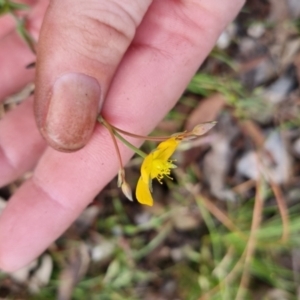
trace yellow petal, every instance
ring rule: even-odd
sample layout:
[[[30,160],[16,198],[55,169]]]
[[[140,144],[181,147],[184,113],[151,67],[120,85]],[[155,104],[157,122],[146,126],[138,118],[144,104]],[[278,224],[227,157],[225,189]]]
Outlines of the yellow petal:
[[[137,186],[136,193],[136,197],[139,203],[146,205],[152,206],[153,204],[153,199],[149,189],[149,185],[148,184],[144,182],[144,181],[140,176]]]
[[[165,161],[169,160],[169,159],[173,154],[181,141],[178,140],[174,137],[171,138],[159,144],[157,148],[153,153],[155,159],[159,159]]]
[[[152,168],[153,158],[153,153],[149,153],[151,154],[147,155],[142,164],[141,169],[141,176],[143,180],[146,184],[148,183],[150,179],[150,175],[153,167]]]

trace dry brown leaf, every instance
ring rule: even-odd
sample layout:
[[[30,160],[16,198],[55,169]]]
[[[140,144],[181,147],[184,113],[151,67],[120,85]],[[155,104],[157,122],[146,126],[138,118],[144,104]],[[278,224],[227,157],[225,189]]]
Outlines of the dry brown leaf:
[[[256,147],[260,149],[261,148],[263,147],[265,141],[265,137],[261,130],[257,124],[250,120],[246,120],[241,123],[242,126],[241,127],[245,134],[251,137],[251,138],[254,142]]]
[[[221,111],[225,105],[225,97],[220,94],[215,94],[203,100],[202,100],[189,116],[185,125],[185,129],[189,131],[193,129],[197,125],[201,123],[212,121],[216,120]],[[201,145],[184,152],[183,157],[183,161],[182,163],[184,167],[196,159],[201,153]]]
[[[199,102],[199,104],[193,111],[189,116],[187,121],[185,125],[185,129],[189,131],[190,130],[191,130],[197,125],[201,123],[212,121],[216,120],[219,114],[225,105],[226,103],[225,97],[221,94],[215,94]]]
[[[269,0],[269,2],[271,5],[271,9],[269,17],[269,20],[272,22],[280,22],[285,20],[288,19],[289,15],[289,11],[287,1],[285,0]]]
[[[216,129],[217,131],[215,138],[211,144],[211,148],[209,152],[205,155],[203,162],[203,172],[208,183],[210,187],[210,191],[213,196],[221,200],[235,201],[235,195],[233,191],[229,189],[226,184],[226,180],[235,150],[233,149],[232,144],[233,140],[239,135],[239,131],[229,114],[223,114],[220,118],[218,126]]]
[[[300,53],[298,54],[297,55],[294,60],[294,65],[296,66],[297,78],[299,84],[300,82]]]

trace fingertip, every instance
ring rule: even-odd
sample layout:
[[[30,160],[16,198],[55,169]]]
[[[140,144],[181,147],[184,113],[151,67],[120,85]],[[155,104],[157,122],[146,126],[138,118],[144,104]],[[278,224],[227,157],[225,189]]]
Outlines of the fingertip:
[[[90,76],[80,73],[73,72],[62,75],[56,80],[49,95],[48,99],[36,99],[35,104],[35,114],[39,128],[42,134],[47,141],[49,145],[59,151],[70,152],[78,150],[85,146],[92,134],[96,122],[97,116],[102,105],[102,101],[100,101],[101,93],[101,89],[97,80]],[[41,101],[43,102],[41,106]]]
[[[99,103],[105,99],[115,72],[134,36],[136,29],[150,5],[151,0],[124,3],[124,1],[78,1],[75,6],[72,0],[52,1],[44,20],[37,49],[37,63],[36,90],[35,96],[36,106],[35,112],[39,128],[50,146],[60,151],[70,152],[78,150],[86,145],[95,126]],[[68,81],[68,84],[61,84]]]

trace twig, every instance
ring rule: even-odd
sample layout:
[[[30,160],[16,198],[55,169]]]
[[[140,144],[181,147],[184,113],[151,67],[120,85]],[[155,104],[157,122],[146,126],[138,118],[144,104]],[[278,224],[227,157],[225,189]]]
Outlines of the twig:
[[[245,291],[249,284],[250,278],[250,274],[249,269],[251,262],[253,256],[255,252],[256,242],[256,234],[261,222],[262,216],[263,206],[263,202],[261,190],[261,180],[258,180],[256,186],[255,204],[254,205],[252,221],[250,234],[248,242],[246,247],[245,254],[245,261],[243,269],[242,277],[240,283],[237,294],[235,300],[241,300],[245,299]]]
[[[281,241],[285,243],[288,240],[289,236],[289,219],[288,212],[285,200],[280,187],[275,183],[271,180],[269,180],[270,184],[271,187],[275,197],[278,207],[279,211],[282,221],[282,225],[283,229],[282,230],[282,234]]]

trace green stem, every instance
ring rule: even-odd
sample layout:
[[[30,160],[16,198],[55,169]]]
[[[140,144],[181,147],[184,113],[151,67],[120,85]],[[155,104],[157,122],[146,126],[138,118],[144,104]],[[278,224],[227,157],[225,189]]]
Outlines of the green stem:
[[[36,47],[36,43],[34,39],[25,27],[25,23],[24,19],[21,19],[17,17],[16,13],[12,10],[10,12],[11,16],[15,19],[16,24],[16,28],[18,33],[22,38],[25,42],[31,51],[35,54],[36,54],[35,47]]]
[[[139,260],[146,256],[150,253],[162,243],[169,235],[173,228],[171,223],[169,221],[166,225],[161,228],[156,236],[143,248],[134,253],[133,255],[135,259]]]
[[[139,155],[143,158],[146,158],[147,154],[129,142],[124,138],[113,128],[109,124],[102,116],[99,116],[97,120],[107,128],[111,128],[115,136],[121,141],[129,148],[135,152],[135,153]]]
[[[114,129],[114,133],[117,138],[123,142],[126,146],[132,150],[137,154],[141,156],[142,158],[146,158],[147,154],[129,142],[124,138],[116,131]]]

